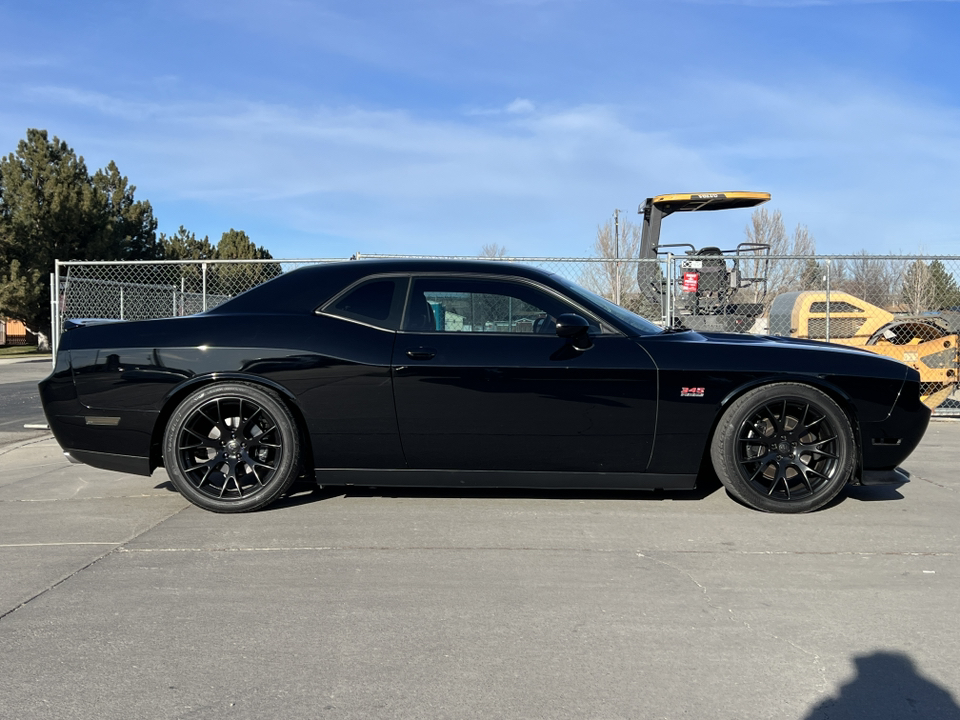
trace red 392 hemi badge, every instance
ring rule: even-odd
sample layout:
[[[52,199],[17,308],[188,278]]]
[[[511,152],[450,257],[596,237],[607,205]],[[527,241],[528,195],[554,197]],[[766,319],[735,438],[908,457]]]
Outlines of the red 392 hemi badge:
[[[705,388],[701,387],[682,387],[680,392],[681,397],[703,397],[705,393]]]

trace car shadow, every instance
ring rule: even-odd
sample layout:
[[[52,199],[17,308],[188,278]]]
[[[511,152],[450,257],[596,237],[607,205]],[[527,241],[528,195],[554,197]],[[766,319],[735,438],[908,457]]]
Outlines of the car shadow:
[[[498,488],[385,487],[381,486],[318,486],[303,480],[294,485],[287,494],[263,510],[271,511],[322,501],[337,497],[366,498],[385,497],[389,498],[430,499],[505,499],[631,501],[701,501],[721,488],[721,484],[715,477],[705,476],[702,480],[698,479],[696,488],[691,490],[577,490],[555,489]]]
[[[902,483],[864,486],[860,485],[848,485],[842,490],[827,504],[812,512],[825,512],[840,506],[849,499],[864,502],[873,502],[894,501],[906,499],[898,490],[910,481],[905,479]],[[743,502],[726,490],[728,498],[743,507],[754,510],[751,506]]]

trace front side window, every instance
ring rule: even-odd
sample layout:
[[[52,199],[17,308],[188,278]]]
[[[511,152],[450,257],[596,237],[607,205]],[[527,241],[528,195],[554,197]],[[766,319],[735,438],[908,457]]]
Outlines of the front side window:
[[[523,333],[555,334],[556,317],[563,313],[582,312],[560,298],[524,283],[501,280],[464,277],[415,278],[409,301],[403,329],[418,332],[498,333],[518,334]],[[595,331],[600,331],[599,325],[592,321]]]

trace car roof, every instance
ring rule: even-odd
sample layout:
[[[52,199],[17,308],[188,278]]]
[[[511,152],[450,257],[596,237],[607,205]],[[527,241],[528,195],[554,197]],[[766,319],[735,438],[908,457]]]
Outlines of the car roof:
[[[208,314],[258,313],[311,311],[351,283],[368,276],[392,273],[445,272],[466,272],[516,276],[553,284],[550,280],[552,273],[516,262],[466,259],[377,258],[352,261],[322,263],[299,268],[253,288],[209,311]]]

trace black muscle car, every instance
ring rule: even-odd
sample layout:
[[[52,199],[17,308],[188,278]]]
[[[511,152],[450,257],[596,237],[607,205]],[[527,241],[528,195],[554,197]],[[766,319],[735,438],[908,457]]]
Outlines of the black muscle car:
[[[102,468],[146,475],[163,465],[176,488],[195,505],[221,513],[263,508],[305,475],[324,485],[648,489],[689,489],[712,467],[730,493],[750,507],[773,512],[804,512],[823,507],[847,484],[896,481],[899,465],[920,442],[931,413],[920,401],[919,373],[896,361],[852,348],[774,337],[665,330],[553,274],[516,264],[473,261],[366,260],[305,267],[281,276],[196,316],[135,322],[69,323],[60,341],[54,373],[40,384],[45,413],[55,436],[71,459]]]

